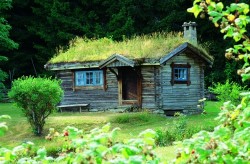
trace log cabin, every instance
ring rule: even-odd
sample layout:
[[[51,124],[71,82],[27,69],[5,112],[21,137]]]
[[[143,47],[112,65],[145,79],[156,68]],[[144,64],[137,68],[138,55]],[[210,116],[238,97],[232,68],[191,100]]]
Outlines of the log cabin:
[[[58,78],[62,80],[62,87],[65,93],[60,105],[88,104],[89,111],[95,111],[111,109],[118,110],[124,106],[134,106],[151,110],[156,113],[163,113],[170,115],[176,112],[182,112],[186,114],[191,114],[201,112],[197,106],[200,99],[204,98],[204,68],[213,64],[213,57],[203,48],[197,44],[196,23],[191,22],[183,24],[184,32],[184,36],[180,33],[172,33],[168,34],[160,33],[135,37],[118,42],[108,38],[96,39],[78,38],[71,42],[70,48],[66,52],[61,52],[51,59],[45,66],[46,69],[55,71]]]

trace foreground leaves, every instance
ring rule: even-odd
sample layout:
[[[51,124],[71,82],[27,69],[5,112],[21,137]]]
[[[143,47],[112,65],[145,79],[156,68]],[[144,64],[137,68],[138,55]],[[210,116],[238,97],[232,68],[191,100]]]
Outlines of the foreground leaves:
[[[189,162],[200,163],[248,163],[250,160],[250,140],[249,136],[250,126],[250,104],[249,102],[250,98],[244,97],[240,105],[235,106],[229,102],[224,103],[222,110],[219,115],[217,119],[220,123],[220,125],[216,127],[213,132],[202,131],[198,133],[191,138],[177,144],[185,148],[180,150],[178,155],[174,163],[185,163]]]
[[[246,92],[241,94],[243,97],[240,103],[236,106],[229,102],[225,102],[217,119],[219,121],[220,125],[216,127],[213,132],[202,131],[198,133],[191,138],[179,143],[183,148],[179,152],[174,162],[177,163],[241,163],[239,164],[249,163],[250,159],[250,140],[249,136],[250,126],[250,92]],[[216,27],[220,27],[223,34],[224,32],[224,38],[232,38],[236,44],[231,48],[227,49],[227,53],[225,55],[228,59],[243,60],[245,64],[241,70],[238,70],[238,74],[242,75],[242,80],[245,81],[250,80],[250,72],[249,61],[250,57],[249,53],[250,47],[250,40],[247,34],[247,26],[250,22],[249,11],[249,5],[244,3],[232,3],[225,8],[222,2],[214,1],[208,1],[194,0],[194,6],[198,5],[201,10],[200,12],[206,12],[210,16],[210,20],[212,20]],[[194,14],[196,17],[199,10],[195,10]],[[239,42],[243,44],[238,44]]]
[[[129,140],[125,142],[116,142],[116,134],[119,129],[120,128],[116,128],[110,131],[110,124],[106,124],[101,128],[95,128],[89,132],[85,132],[74,127],[69,126],[64,129],[63,133],[60,134],[53,129],[50,129],[50,132],[46,138],[50,143],[50,140],[55,140],[59,142],[63,141],[64,144],[62,146],[56,157],[47,156],[47,152],[45,148],[41,148],[36,151],[34,144],[30,142],[18,146],[11,150],[4,148],[0,148],[0,163],[57,163],[55,162],[64,163],[95,163],[99,164],[104,163],[146,163],[146,162],[154,164],[160,163],[159,158],[154,154],[153,150],[155,146],[154,138],[156,137],[156,133],[152,130],[146,130],[139,134],[138,138]]]

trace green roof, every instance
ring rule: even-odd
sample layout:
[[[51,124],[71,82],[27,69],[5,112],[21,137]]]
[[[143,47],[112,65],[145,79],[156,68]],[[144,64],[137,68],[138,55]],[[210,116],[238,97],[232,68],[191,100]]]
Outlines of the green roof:
[[[52,58],[48,63],[52,64],[59,63],[82,62],[88,62],[105,60],[109,57],[114,54],[119,54],[127,58],[132,59],[153,58],[158,59],[164,56],[183,43],[186,42],[181,33],[152,33],[154,34],[133,37],[130,39],[125,39],[122,41],[114,41],[110,38],[92,39],[82,38],[78,37],[70,42],[70,45],[68,50],[64,52],[61,51]]]

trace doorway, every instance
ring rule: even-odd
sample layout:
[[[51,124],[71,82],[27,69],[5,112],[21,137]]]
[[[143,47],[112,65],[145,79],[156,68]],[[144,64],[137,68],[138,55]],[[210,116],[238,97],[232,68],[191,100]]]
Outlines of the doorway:
[[[141,106],[141,82],[140,73],[140,69],[136,69],[131,67],[121,67],[123,68],[119,68],[119,79],[118,83],[119,89],[119,105],[134,105]]]

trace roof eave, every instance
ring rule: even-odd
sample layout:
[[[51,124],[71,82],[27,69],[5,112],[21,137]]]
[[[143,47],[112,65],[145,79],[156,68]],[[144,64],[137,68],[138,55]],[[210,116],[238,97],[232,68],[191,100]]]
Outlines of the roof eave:
[[[50,70],[56,71],[59,70],[64,70],[68,69],[68,70],[89,68],[99,68],[98,63],[99,62],[77,62],[67,63],[63,62],[61,63],[48,63],[45,65],[44,66],[45,69]]]
[[[194,52],[199,56],[205,61],[207,62],[207,64],[211,66],[213,63],[214,59],[210,56],[207,55],[203,52],[191,44],[187,42],[186,42],[182,44],[169,53],[165,55],[165,56],[160,59],[160,63],[161,65],[163,64],[176,55],[181,53],[187,49],[189,49]]]

